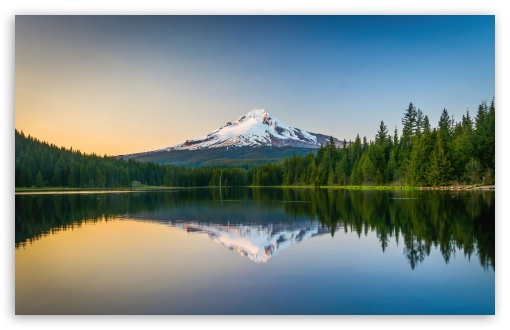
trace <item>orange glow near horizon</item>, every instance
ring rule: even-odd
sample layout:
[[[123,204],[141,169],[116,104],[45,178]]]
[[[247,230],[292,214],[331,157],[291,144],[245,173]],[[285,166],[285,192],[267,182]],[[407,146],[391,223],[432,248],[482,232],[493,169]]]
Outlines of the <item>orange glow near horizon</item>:
[[[96,39],[74,27],[69,29],[69,33],[53,30],[50,19],[36,29],[38,17],[33,18],[20,16],[16,18],[15,93],[15,128],[42,141],[87,153],[118,155],[155,150],[181,143],[188,139],[199,138],[222,125],[230,116],[215,116],[207,110],[206,99],[211,100],[215,97],[200,98],[196,95],[208,95],[201,86],[200,72],[196,69],[188,67],[181,58],[165,57],[147,50],[135,42],[124,45],[117,39],[109,43]],[[202,112],[202,120],[196,121],[196,112]],[[122,52],[122,47],[130,47],[131,53]],[[67,24],[74,23],[73,18],[69,18]]]
[[[110,84],[115,85],[116,91],[106,89],[102,86],[94,86],[93,82],[80,80],[74,77],[67,77],[60,80],[46,78],[43,73],[16,67],[15,128],[27,134],[46,142],[87,153],[115,155],[154,150],[183,142],[181,136],[185,136],[185,129],[175,116],[165,115],[163,102],[154,100],[161,99],[161,95],[157,97],[144,92],[135,77],[128,78],[124,77],[111,78]],[[140,91],[135,93],[129,91],[139,87]],[[203,127],[204,133],[214,127]],[[132,83],[125,83],[126,79]],[[188,120],[185,116],[181,120]],[[124,93],[126,97],[120,97]]]

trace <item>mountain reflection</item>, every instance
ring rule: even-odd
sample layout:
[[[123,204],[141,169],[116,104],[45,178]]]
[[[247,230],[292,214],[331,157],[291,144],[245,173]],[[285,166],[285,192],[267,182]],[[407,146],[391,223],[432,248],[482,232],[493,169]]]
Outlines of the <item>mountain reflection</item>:
[[[379,241],[383,253],[391,240],[395,240],[398,245],[403,245],[403,254],[413,269],[429,255],[432,247],[440,251],[446,264],[459,251],[469,258],[477,256],[482,267],[495,269],[495,193],[478,191],[462,192],[428,191],[373,191],[329,189],[219,189],[188,189],[157,192],[134,192],[130,193],[15,195],[15,242],[17,248],[52,232],[78,226],[84,221],[96,221],[127,217],[177,225],[187,223],[190,230],[197,230],[208,234],[214,239],[219,239],[222,230],[230,225],[239,230],[244,226],[267,232],[276,228],[274,224],[281,224],[295,234],[295,242],[299,241],[298,231],[310,232],[315,222],[318,235],[327,232],[333,236],[340,230],[356,233],[360,237],[374,231]],[[267,236],[265,243],[250,243],[260,250],[254,259],[263,260],[268,244],[278,237],[276,230],[273,236]],[[214,222],[216,233],[206,226]],[[234,245],[221,243],[230,248],[235,249]],[[283,244],[270,255],[283,248]]]
[[[273,256],[292,245],[316,236],[329,233],[317,224],[303,223],[277,224],[255,225],[225,225],[191,222],[175,222],[168,225],[193,233],[206,234],[215,242],[237,252],[255,262],[266,262]]]

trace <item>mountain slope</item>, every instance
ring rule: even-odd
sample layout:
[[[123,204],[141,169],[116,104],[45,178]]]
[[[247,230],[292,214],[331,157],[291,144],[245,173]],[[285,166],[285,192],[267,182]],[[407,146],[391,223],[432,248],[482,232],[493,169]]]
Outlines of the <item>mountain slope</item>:
[[[272,116],[265,109],[257,109],[251,111],[244,116],[239,117],[236,121],[227,123],[222,127],[212,132],[203,138],[195,140],[188,140],[183,143],[166,149],[175,150],[194,150],[208,148],[228,147],[263,146],[288,146],[310,148],[317,148],[328,138],[324,135],[311,133],[291,126]]]
[[[182,165],[191,168],[217,166],[226,167],[240,167],[247,168],[268,163],[276,163],[287,157],[298,156],[305,156],[310,153],[315,154],[318,149],[314,148],[284,147],[276,147],[263,146],[259,147],[227,147],[209,148],[193,150],[161,150],[140,154],[121,156],[126,159],[133,159],[144,162],[152,162],[158,164],[165,164],[178,166]]]

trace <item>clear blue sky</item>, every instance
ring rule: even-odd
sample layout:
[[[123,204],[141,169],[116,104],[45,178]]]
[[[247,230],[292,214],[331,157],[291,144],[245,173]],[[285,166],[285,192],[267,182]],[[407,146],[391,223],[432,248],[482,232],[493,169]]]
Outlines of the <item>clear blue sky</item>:
[[[188,139],[199,138],[255,108],[264,108],[276,117],[293,126],[313,132],[333,135],[339,138],[354,139],[357,133],[373,140],[382,119],[392,133],[396,125],[400,133],[402,116],[410,101],[428,116],[434,127],[444,107],[459,121],[468,108],[473,118],[481,101],[491,101],[495,94],[495,16],[404,16],[17,16],[15,26],[16,56],[15,127],[44,140],[84,151],[111,155],[152,150],[180,143]]]

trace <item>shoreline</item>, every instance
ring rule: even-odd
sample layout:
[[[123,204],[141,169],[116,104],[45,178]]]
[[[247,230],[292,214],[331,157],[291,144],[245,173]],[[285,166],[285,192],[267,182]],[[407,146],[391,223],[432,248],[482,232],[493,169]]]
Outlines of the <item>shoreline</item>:
[[[170,190],[168,191],[176,190],[199,189],[221,188],[218,186],[196,187],[181,187],[147,186],[145,187],[108,189],[100,188],[60,188],[56,187],[46,188],[15,188],[15,195],[34,194],[50,194],[54,193],[77,194],[112,193],[147,192],[147,191]],[[471,191],[476,190],[491,191],[495,191],[495,185],[486,185],[482,186],[474,185],[457,185],[453,186],[427,187],[397,186],[321,186],[317,187],[313,186],[248,186],[238,187],[228,186],[228,188],[271,188],[294,189],[334,189],[357,190],[422,190],[461,191]]]
[[[419,190],[451,190],[455,191],[468,190],[478,190],[491,191],[489,190],[495,191],[495,185],[486,185],[482,186],[472,185],[454,185],[456,186],[451,186],[431,187],[420,187]]]
[[[15,188],[15,195],[32,194],[50,194],[55,193],[76,194],[80,194],[115,193],[143,192],[147,191],[166,190],[175,190],[190,189],[186,187],[182,187],[146,186],[147,187],[125,188],[117,188],[113,189],[103,188],[61,188],[57,187],[39,188]],[[193,189],[200,188],[205,188],[203,187],[193,187]]]

